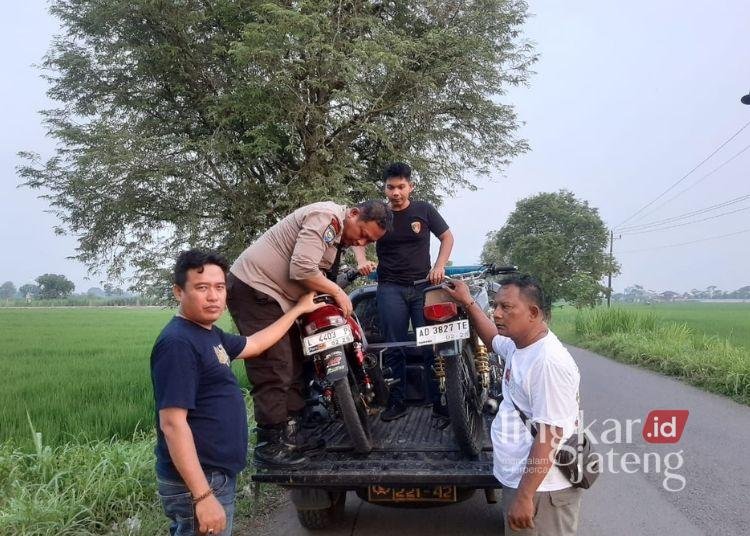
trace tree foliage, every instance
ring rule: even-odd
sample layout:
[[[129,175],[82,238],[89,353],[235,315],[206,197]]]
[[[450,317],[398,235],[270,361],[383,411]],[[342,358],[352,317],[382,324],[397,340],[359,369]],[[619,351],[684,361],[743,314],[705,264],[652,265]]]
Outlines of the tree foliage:
[[[75,288],[75,284],[65,276],[60,274],[44,274],[34,279],[39,286],[38,298],[43,299],[54,299],[67,297],[72,293]]]
[[[9,281],[5,281],[0,287],[0,299],[8,300],[14,298],[16,294],[16,288],[13,282]]]
[[[516,265],[523,271],[538,277],[552,300],[565,299],[579,306],[594,305],[606,290],[600,283],[611,267],[613,274],[619,273],[619,265],[607,252],[608,232],[596,209],[589,206],[588,202],[579,200],[569,191],[562,190],[556,193],[543,193],[519,201],[503,227],[498,231],[488,234],[482,253],[482,261]]]
[[[22,153],[27,162],[18,169],[28,186],[43,189],[62,222],[57,231],[78,236],[77,258],[115,280],[129,264],[138,271],[142,282],[155,278],[179,248],[196,245],[217,248],[232,257],[275,221],[305,203],[329,199],[348,203],[379,195],[378,180],[382,167],[393,159],[408,161],[418,173],[420,196],[434,201],[460,187],[472,187],[465,174],[500,168],[527,146],[513,135],[518,125],[513,108],[498,99],[510,85],[525,83],[535,55],[519,33],[527,13],[524,0],[417,1],[335,0],[55,0],[50,11],[60,19],[64,33],[56,39],[44,63],[51,87],[49,94],[62,105],[44,112],[48,133],[59,142],[57,153],[44,162],[32,153]]]
[[[35,298],[39,296],[40,289],[38,285],[28,283],[23,285],[19,287],[18,291],[22,298]]]

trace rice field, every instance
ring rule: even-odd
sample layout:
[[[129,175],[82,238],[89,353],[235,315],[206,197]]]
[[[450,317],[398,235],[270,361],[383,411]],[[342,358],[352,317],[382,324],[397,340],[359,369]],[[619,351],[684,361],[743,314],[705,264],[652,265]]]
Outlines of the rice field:
[[[152,343],[175,310],[155,308],[85,308],[0,309],[0,533],[28,536],[166,534],[168,523],[157,498],[154,470],[154,409],[150,379],[149,360]],[[252,533],[261,513],[281,498],[278,488],[266,487],[257,497],[250,488],[251,469],[242,473],[239,480],[236,525]],[[248,386],[241,362],[232,365],[242,386]],[[226,314],[219,323],[223,329],[231,329],[231,321]]]
[[[640,365],[665,374],[673,375],[704,389],[729,396],[741,403],[750,404],[750,304],[675,303],[637,306],[624,306],[580,311],[570,308],[557,309],[553,314],[553,328],[563,340],[620,360]]]
[[[135,433],[152,431],[154,426],[154,408],[149,366],[151,348],[160,331],[175,311],[161,308],[100,308],[0,309],[0,441],[28,447],[32,444],[29,419],[48,445],[60,445],[73,441],[123,439],[131,438]],[[235,363],[233,367],[242,385],[247,386],[242,363]],[[219,325],[230,330],[231,320],[226,313]]]

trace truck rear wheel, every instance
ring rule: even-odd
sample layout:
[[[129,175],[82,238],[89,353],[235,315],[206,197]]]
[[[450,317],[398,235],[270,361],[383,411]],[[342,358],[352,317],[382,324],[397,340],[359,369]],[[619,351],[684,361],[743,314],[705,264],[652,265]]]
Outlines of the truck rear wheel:
[[[346,491],[341,492],[329,492],[331,499],[331,506],[320,509],[297,509],[298,520],[303,527],[310,530],[319,530],[327,528],[342,517],[345,509]]]
[[[463,344],[460,355],[445,357],[446,371],[446,390],[447,404],[451,425],[456,439],[463,453],[475,460],[481,451],[484,434],[484,426],[482,412],[482,408],[477,406],[476,398],[474,360],[473,352],[468,344]]]
[[[333,386],[335,391],[336,401],[344,424],[355,451],[359,454],[368,454],[372,449],[370,429],[367,410],[356,383],[353,378],[351,369],[346,378],[342,378],[334,382]]]

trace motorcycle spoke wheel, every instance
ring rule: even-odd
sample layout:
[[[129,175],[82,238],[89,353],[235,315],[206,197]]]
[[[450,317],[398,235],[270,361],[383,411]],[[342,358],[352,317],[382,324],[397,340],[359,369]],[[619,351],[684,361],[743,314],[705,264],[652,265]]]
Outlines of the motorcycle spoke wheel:
[[[472,459],[476,459],[481,451],[484,438],[484,420],[478,403],[474,377],[473,354],[468,346],[464,346],[461,355],[446,358],[446,394],[451,425],[457,442],[463,453]]]
[[[334,388],[340,415],[355,451],[360,454],[368,454],[372,449],[371,437],[367,409],[362,400],[356,384],[352,380],[351,372],[347,378],[342,378],[334,382]]]

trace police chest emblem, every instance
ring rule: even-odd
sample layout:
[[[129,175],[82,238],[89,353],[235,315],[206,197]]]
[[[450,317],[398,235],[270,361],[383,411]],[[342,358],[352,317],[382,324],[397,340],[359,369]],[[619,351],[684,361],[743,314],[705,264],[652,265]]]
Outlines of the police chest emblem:
[[[219,362],[224,365],[229,366],[230,362],[230,359],[226,351],[222,345],[212,347]]]
[[[336,232],[332,224],[327,226],[323,234],[323,241],[328,245],[332,244],[336,236]]]
[[[421,229],[421,222],[417,221],[415,221],[411,223],[411,227],[412,229],[415,234],[419,234],[419,233]]]

